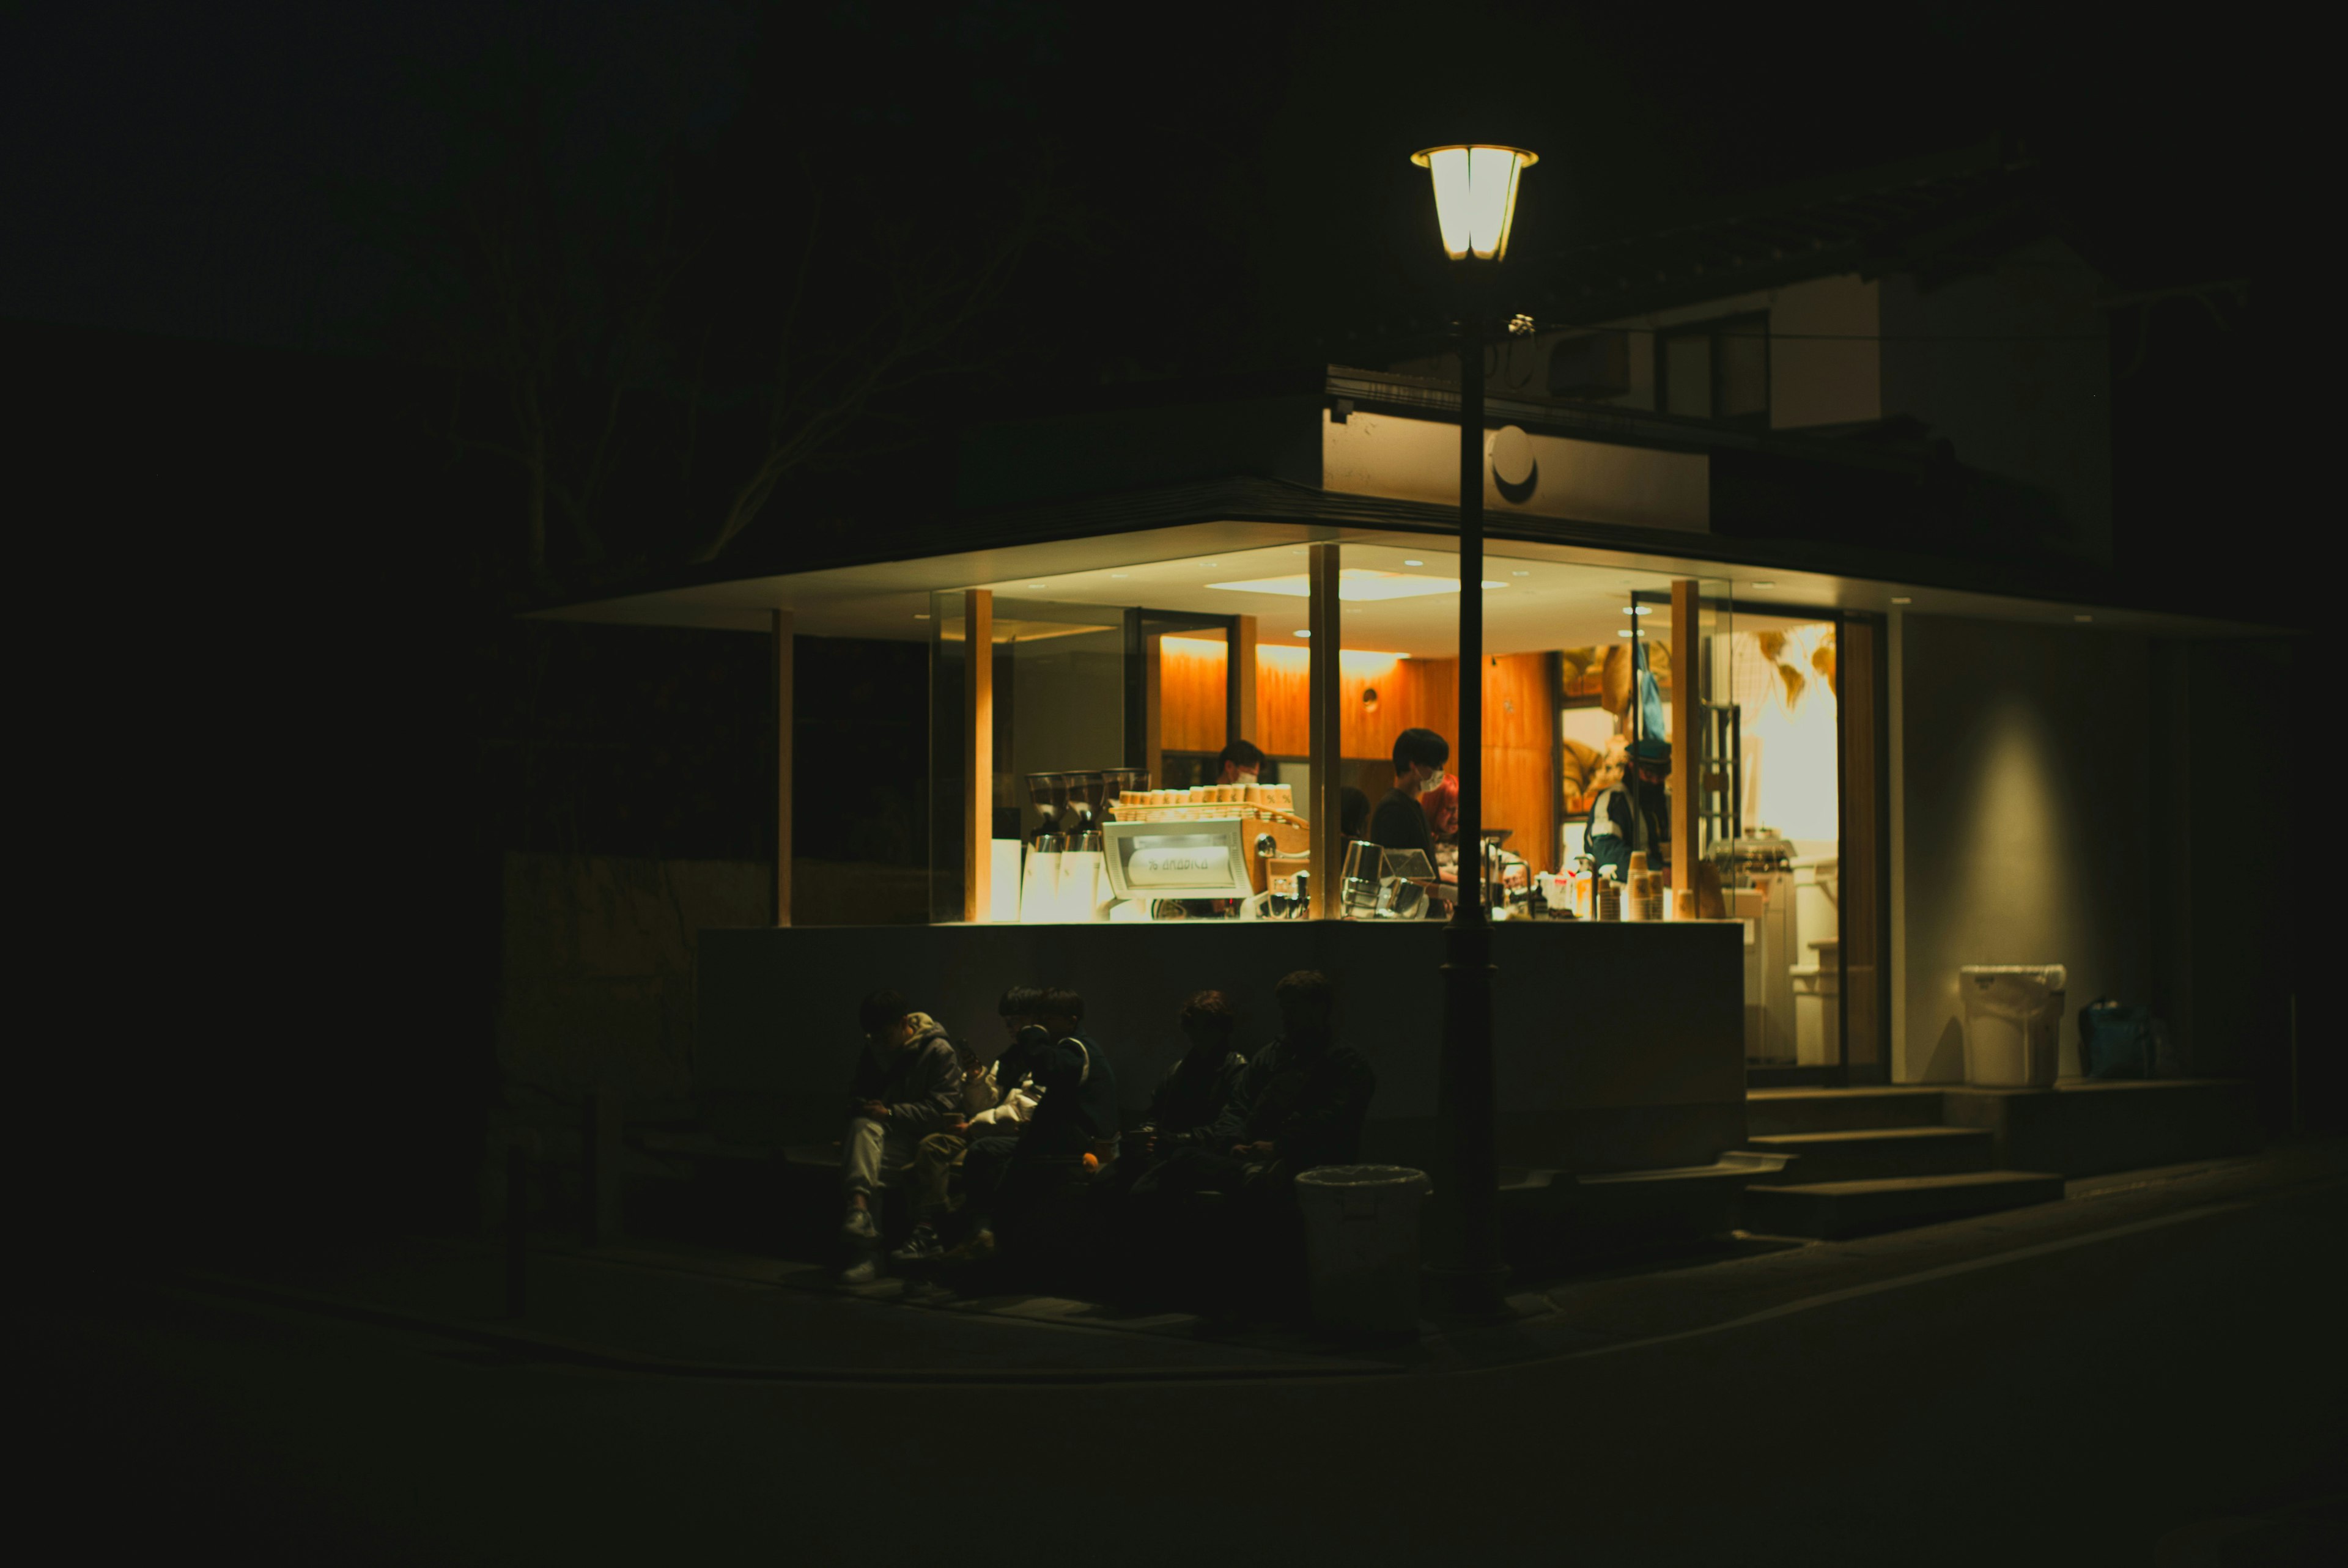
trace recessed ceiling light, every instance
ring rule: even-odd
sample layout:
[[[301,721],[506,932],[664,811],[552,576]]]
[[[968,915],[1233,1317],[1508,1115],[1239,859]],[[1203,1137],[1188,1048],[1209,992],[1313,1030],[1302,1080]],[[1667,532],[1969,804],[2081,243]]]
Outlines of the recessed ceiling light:
[[[2076,614],[2074,618],[2075,621],[2085,623],[2093,622],[2094,617],[2090,614]]]
[[[1043,589],[1046,587],[1046,584],[1042,582],[1032,582],[1026,585],[1028,589]]]
[[[913,619],[921,620],[927,620],[932,618],[928,612],[914,612]]]
[[[1128,578],[1130,574],[1127,573],[1120,572],[1110,574],[1112,579],[1120,579]]]
[[[1750,586],[1757,589],[1771,589],[1776,588],[1777,584],[1774,581],[1762,580],[1754,582]]]
[[[1620,637],[1628,638],[1633,635],[1633,629],[1618,629],[1616,634]]]
[[[1292,633],[1296,637],[1309,640],[1312,635],[1311,630],[1300,629]]]
[[[1912,596],[1892,596],[1890,602],[1896,605],[1905,605],[1912,603]]]
[[[1422,559],[1410,559],[1405,560],[1403,564],[1407,567],[1423,567],[1425,563]]]
[[[1529,577],[1530,574],[1529,570],[1523,569],[1517,569],[1512,572],[1513,576],[1519,578]]]
[[[1218,568],[1220,562],[1210,560],[1203,563],[1206,568]]]
[[[1460,589],[1456,579],[1435,577],[1423,578],[1365,569],[1344,569],[1339,572],[1339,600],[1348,602],[1373,601],[1455,593]],[[1205,586],[1214,589],[1304,598],[1310,597],[1311,584],[1308,575],[1301,574],[1285,577],[1210,583]],[[1504,589],[1507,583],[1486,579],[1481,586],[1488,590]]]
[[[1641,605],[1643,606],[1626,607],[1621,612],[1626,615],[1647,616],[1653,614],[1653,607]]]

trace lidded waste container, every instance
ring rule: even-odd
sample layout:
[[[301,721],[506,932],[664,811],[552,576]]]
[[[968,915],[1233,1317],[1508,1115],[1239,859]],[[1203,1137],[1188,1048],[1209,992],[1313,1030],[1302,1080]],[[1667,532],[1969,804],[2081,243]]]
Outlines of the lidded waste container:
[[[1965,1020],[1965,1075],[1968,1084],[1996,1087],[2052,1087],[2057,1075],[2060,1028],[2067,976],[2062,965],[2033,966],[1964,966],[1958,972]]]
[[[1339,1331],[1403,1333],[1414,1331],[1419,1317],[1420,1264],[1419,1225],[1431,1185],[1424,1171],[1385,1165],[1334,1165],[1309,1169],[1295,1177],[1294,1189],[1305,1220],[1311,1300],[1314,1317],[1323,1327]]]

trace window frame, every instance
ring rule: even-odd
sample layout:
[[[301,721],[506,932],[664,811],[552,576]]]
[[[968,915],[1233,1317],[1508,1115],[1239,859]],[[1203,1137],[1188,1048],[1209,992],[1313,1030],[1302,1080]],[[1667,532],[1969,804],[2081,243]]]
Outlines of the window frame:
[[[1734,427],[1771,428],[1773,397],[1770,312],[1764,310],[1708,318],[1654,330],[1653,361],[1656,412],[1670,413],[1669,345],[1673,341],[1699,338],[1706,339],[1711,414],[1687,416]],[[1757,327],[1762,348],[1763,404],[1759,410],[1733,415],[1718,413],[1723,405],[1722,357],[1718,344],[1723,335],[1747,335],[1737,329]]]

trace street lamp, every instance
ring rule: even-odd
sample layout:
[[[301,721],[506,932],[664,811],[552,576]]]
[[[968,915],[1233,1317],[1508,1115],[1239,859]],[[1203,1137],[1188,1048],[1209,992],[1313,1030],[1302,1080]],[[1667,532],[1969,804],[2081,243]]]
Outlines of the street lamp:
[[[1500,1311],[1507,1272],[1501,1255],[1498,1216],[1496,1102],[1491,1021],[1492,968],[1480,812],[1483,654],[1483,354],[1489,272],[1506,255],[1521,172],[1537,160],[1527,149],[1490,144],[1460,144],[1421,150],[1412,160],[1431,172],[1444,251],[1462,268],[1457,336],[1460,400],[1459,690],[1457,745],[1459,874],[1453,913],[1447,928],[1444,976],[1445,1028],[1438,1077],[1438,1118],[1445,1142],[1445,1168],[1434,1193],[1438,1216],[1436,1261],[1428,1268],[1429,1282],[1444,1311],[1477,1317]]]

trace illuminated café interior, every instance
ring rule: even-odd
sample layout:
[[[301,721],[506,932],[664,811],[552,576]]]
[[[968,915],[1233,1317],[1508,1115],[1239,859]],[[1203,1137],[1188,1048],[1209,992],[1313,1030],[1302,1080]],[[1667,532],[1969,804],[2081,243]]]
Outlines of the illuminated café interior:
[[[1029,781],[1040,775],[1128,768],[1156,794],[1212,784],[1225,741],[1243,736],[1266,753],[1262,774],[1303,826],[1282,831],[1275,873],[1337,863],[1344,849],[1313,834],[1326,792],[1351,785],[1374,803],[1392,788],[1394,739],[1407,727],[1457,735],[1457,557],[1441,538],[1265,524],[1216,523],[686,588],[569,610],[575,617],[768,630],[785,603],[792,635],[925,641],[932,646],[932,924],[1046,924],[1125,917],[1038,901],[1020,866],[1049,827]],[[1610,741],[1639,731],[1667,741],[1694,715],[1702,744],[1675,750],[1671,791],[1691,798],[1685,824],[1703,855],[1756,829],[1785,839],[1776,898],[1659,904],[1652,917],[1734,917],[1745,924],[1745,1057],[1750,1064],[1818,1064],[1836,1058],[1842,973],[1840,748],[1874,749],[1871,733],[1847,733],[1838,712],[1837,636],[1867,635],[1874,585],[1785,577],[1756,591],[1679,562],[1540,543],[1500,540],[1487,552],[1482,821],[1508,863],[1499,917],[1525,917],[1532,886],[1576,860]],[[1337,746],[1314,743],[1313,668],[1315,545],[1334,546],[1336,702],[1323,719]],[[989,751],[982,785],[973,790],[965,649],[973,602],[990,620]],[[1636,646],[1654,680],[1650,700],[1607,700],[1606,655],[1629,667]],[[1336,898],[1260,900],[1298,919],[1344,915]],[[1228,901],[1151,906],[1165,913],[1234,909]],[[825,925],[826,910],[798,904],[788,923]],[[1293,877],[1279,874],[1255,886],[1294,895]],[[1735,738],[1734,767],[1702,766]],[[1692,660],[1699,678],[1683,692],[1680,665]],[[1725,727],[1718,711],[1733,701],[1739,723]]]

